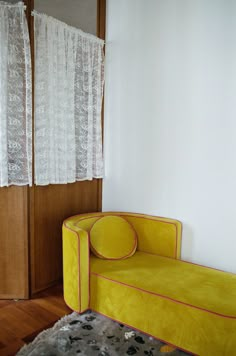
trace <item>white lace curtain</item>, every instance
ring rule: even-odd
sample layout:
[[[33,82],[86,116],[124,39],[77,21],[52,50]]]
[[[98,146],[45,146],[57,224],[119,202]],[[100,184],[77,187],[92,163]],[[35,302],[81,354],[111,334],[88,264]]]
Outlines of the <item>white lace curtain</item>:
[[[60,21],[46,15],[34,12],[35,40],[35,163],[35,184],[40,185],[64,183],[103,177],[103,171],[101,120],[101,113],[104,73],[103,41],[92,35],[86,34],[80,30],[69,26]]]
[[[31,164],[32,156],[32,131],[31,127],[32,119],[31,111],[32,107],[31,92],[31,66],[30,49],[28,29],[24,11],[24,7],[23,3],[18,3],[13,5],[5,2],[0,2],[0,186],[21,185],[32,184]]]

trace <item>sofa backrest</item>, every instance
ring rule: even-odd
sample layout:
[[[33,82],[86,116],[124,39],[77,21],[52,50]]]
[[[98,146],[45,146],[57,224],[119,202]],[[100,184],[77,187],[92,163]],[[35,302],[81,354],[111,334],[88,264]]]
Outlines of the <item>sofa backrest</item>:
[[[128,214],[124,217],[131,223],[135,230],[137,234],[138,238],[138,246],[137,250],[149,253],[155,254],[172,258],[179,259],[181,250],[181,223],[177,220],[145,215]]]
[[[138,240],[138,245],[137,250],[148,253],[160,255],[172,258],[179,259],[181,250],[181,231],[182,233],[181,223],[177,220],[141,214],[120,212],[109,212],[101,213],[92,213],[79,215],[69,218],[64,222],[71,226],[73,225],[85,230],[89,233],[94,223],[101,217],[109,215],[121,216],[131,223],[137,234]]]

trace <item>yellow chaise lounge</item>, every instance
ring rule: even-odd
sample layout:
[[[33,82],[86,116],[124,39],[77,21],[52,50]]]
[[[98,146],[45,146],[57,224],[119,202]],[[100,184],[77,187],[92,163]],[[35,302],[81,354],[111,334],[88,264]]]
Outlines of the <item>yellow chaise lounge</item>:
[[[181,236],[181,223],[175,220],[144,215],[128,213],[108,212],[110,213],[94,213],[74,216],[66,220],[63,224],[63,262],[64,284],[64,298],[70,308],[80,313],[88,309],[93,310],[113,319],[149,334],[159,339],[196,355],[207,356],[231,356],[236,355],[236,275],[186,262],[180,260]],[[119,240],[121,245],[125,245],[132,232],[134,237],[134,245],[128,246],[124,256],[117,258],[120,252],[118,247],[112,251],[113,246],[109,245],[111,239]],[[114,252],[114,258],[106,259]],[[108,251],[103,252],[106,247],[107,240]],[[98,246],[94,248],[95,239]]]

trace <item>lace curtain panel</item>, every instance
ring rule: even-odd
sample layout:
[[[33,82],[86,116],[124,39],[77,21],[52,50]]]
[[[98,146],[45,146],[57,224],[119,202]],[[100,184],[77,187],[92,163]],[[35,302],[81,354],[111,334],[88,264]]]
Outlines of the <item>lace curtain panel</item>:
[[[31,84],[31,61],[28,28],[24,11],[24,7],[23,3],[19,3],[12,5],[5,2],[0,2],[0,186],[21,185],[32,184],[32,129],[31,125],[32,121],[32,102],[31,95],[32,91]]]
[[[104,42],[93,35],[87,34],[60,21],[46,15],[33,12],[35,31],[35,152],[35,181],[36,185],[60,184],[103,177],[102,137],[101,126],[101,111],[104,76],[104,63],[103,48]]]

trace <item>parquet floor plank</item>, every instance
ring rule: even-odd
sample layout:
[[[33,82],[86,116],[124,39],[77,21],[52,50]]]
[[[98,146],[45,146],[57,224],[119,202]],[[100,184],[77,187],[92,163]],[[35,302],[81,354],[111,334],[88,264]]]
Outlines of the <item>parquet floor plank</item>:
[[[0,349],[4,347],[6,346],[4,344],[0,342]]]
[[[9,330],[4,323],[0,323],[0,343],[5,346],[13,342],[17,339],[16,335],[11,331],[11,329]]]
[[[15,356],[17,352],[20,348],[24,346],[25,343],[20,339],[17,339],[15,342],[8,345],[3,349],[0,349],[0,356]]]
[[[36,304],[40,306],[48,311],[56,314],[59,318],[65,315],[66,314],[64,306],[59,304],[60,303],[55,304],[54,300],[50,299],[50,297],[47,297],[44,299],[45,298],[34,300],[34,304]],[[67,308],[69,312],[69,308],[67,306]]]
[[[64,302],[63,297],[62,285],[58,285],[40,293],[30,300],[13,301],[11,300],[8,301],[0,300],[0,356],[14,356],[20,348],[26,343],[30,342],[42,331],[53,326],[55,322],[65,315],[72,312],[66,305]]]
[[[31,317],[27,314],[20,310],[19,310],[16,306],[12,307],[7,307],[2,309],[1,312],[0,320],[0,324],[2,324],[10,330],[14,330],[14,334],[19,338],[23,338],[34,331],[34,330],[39,328],[41,327],[41,323],[36,319]]]
[[[50,311],[43,308],[36,303],[35,304],[32,300],[32,303],[27,305],[24,302],[22,303],[17,304],[16,307],[17,308],[21,310],[25,313],[31,317],[36,318],[40,323],[40,325],[49,323],[57,319],[58,315]]]
[[[0,309],[9,305],[10,305],[14,303],[14,301],[10,300],[0,300]]]

